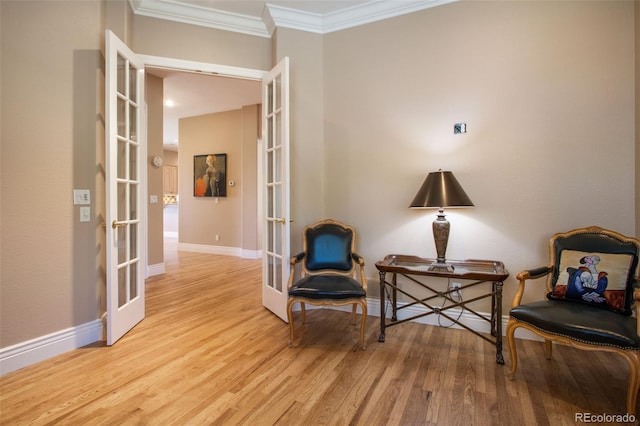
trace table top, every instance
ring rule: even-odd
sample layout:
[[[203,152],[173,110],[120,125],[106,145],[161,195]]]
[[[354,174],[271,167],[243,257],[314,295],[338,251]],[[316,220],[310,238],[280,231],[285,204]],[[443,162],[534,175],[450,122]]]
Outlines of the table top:
[[[478,280],[497,281],[504,281],[509,275],[502,262],[494,260],[479,260],[475,259],[463,260],[447,260],[446,264],[453,267],[453,271],[448,271],[441,269],[430,270],[428,269],[436,263],[436,259],[424,258],[409,255],[391,254],[386,256],[383,260],[376,262],[375,267],[382,272],[388,272],[441,277]]]

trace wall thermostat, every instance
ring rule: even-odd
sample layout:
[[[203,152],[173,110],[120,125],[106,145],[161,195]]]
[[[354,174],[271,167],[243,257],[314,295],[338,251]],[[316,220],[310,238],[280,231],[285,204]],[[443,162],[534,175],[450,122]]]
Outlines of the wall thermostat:
[[[161,167],[163,164],[163,160],[161,156],[154,156],[152,160],[152,164],[156,167]]]

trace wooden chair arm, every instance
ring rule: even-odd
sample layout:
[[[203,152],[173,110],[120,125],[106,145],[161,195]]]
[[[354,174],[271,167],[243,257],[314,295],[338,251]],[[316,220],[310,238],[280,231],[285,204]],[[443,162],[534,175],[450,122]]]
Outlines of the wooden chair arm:
[[[295,272],[295,268],[296,264],[301,262],[304,257],[306,256],[306,252],[301,252],[290,258],[290,272],[288,282],[288,288],[289,288],[293,285]]]
[[[365,263],[364,258],[358,254],[356,253],[352,253],[351,256],[354,261],[359,265],[360,269],[360,276],[362,285],[366,293],[367,289],[367,282],[364,269]]]
[[[292,256],[290,260],[290,264],[293,266],[303,260],[306,255],[306,252],[301,252],[293,256]]]
[[[516,278],[519,280],[519,286],[517,291],[512,302],[511,308],[513,308],[519,305],[523,296],[525,287],[525,282],[530,279],[537,279],[545,276],[552,272],[554,268],[552,264],[548,266],[545,266],[523,271],[517,274]]]

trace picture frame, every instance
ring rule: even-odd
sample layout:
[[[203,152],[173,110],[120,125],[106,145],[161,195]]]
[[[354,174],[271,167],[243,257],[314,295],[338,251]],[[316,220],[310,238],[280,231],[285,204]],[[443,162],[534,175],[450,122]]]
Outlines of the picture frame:
[[[227,197],[226,185],[227,165],[227,153],[220,154],[212,154],[194,155],[194,197]]]

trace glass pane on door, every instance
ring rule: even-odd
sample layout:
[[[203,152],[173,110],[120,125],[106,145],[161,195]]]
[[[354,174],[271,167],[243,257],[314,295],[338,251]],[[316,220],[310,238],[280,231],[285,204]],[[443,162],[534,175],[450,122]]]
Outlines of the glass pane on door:
[[[275,267],[274,288],[276,291],[281,292],[282,290],[282,262],[276,262]]]
[[[267,179],[266,184],[270,184],[274,182],[274,174],[273,170],[274,166],[274,160],[273,155],[274,155],[273,151],[270,151],[266,153],[267,159]]]
[[[123,306],[128,302],[127,295],[127,270],[126,266],[118,268],[118,308]]]
[[[283,218],[282,203],[282,184],[275,184],[273,188],[273,192],[274,216],[275,218],[279,219]]]
[[[281,92],[281,82],[282,76],[278,76],[274,79],[273,83],[274,89],[273,88],[274,96],[273,94],[274,100],[274,112],[280,110],[282,106],[281,103],[281,96],[279,96]]]
[[[128,97],[132,102],[137,103],[137,75],[138,70],[136,68],[133,64],[129,64],[128,70],[129,70],[128,78],[129,84],[129,90],[127,94]],[[133,114],[132,117],[136,117]]]
[[[129,138],[130,140],[135,142],[137,139],[137,120],[135,119],[137,111],[137,105],[132,103],[130,103],[129,108],[129,117],[131,117],[131,119],[129,123]]]
[[[126,79],[127,59],[120,54],[117,54],[117,85],[116,89],[118,94],[125,95],[126,93]]]
[[[129,259],[134,259],[139,256],[138,255],[137,239],[138,239],[138,223],[134,223],[130,225],[130,234],[129,238],[130,240],[130,244]]]
[[[129,280],[129,295],[128,300],[135,299],[137,297],[138,287],[137,277],[138,275],[137,270],[138,266],[138,262],[136,262],[131,264],[129,269],[130,273]]]
[[[125,100],[118,96],[117,103],[117,135],[122,138],[126,137],[126,121],[125,117],[126,111],[126,104]]]
[[[129,192],[129,214],[127,219],[134,220],[138,219],[137,206],[137,201],[139,194],[138,195],[139,189],[139,185],[135,183],[128,184]]]
[[[116,228],[117,242],[116,240],[117,248],[117,253],[118,265],[125,263],[127,259],[127,245],[126,226],[119,226]]]
[[[117,154],[118,158],[117,171],[117,179],[125,179],[127,175],[127,167],[126,169],[127,163],[123,160],[126,159],[126,154],[128,145],[126,141],[122,139],[118,139],[117,146]]]

